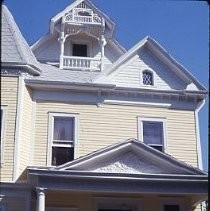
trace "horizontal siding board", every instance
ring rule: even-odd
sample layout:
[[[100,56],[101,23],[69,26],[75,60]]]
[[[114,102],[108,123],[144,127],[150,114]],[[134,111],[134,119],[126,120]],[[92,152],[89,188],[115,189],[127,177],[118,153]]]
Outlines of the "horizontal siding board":
[[[13,172],[14,146],[15,133],[16,117],[17,105],[18,85],[18,81],[19,81],[18,77],[7,77],[1,76],[1,105],[5,105],[6,107],[5,125],[4,138],[3,143],[4,141],[4,156],[3,160],[4,162],[1,168],[1,181],[11,181],[13,176]]]
[[[37,103],[35,131],[35,141],[34,152],[35,154],[34,165],[46,165],[46,158],[48,143],[48,114],[50,111],[57,112],[62,112],[78,114],[79,116],[79,136],[78,149],[79,157],[96,150],[129,138],[137,138],[137,116],[146,117],[157,117],[166,118],[167,132],[167,149],[174,157],[182,157],[184,161],[197,166],[196,149],[196,137],[194,123],[194,113],[191,111],[176,110],[164,108],[155,108],[131,106],[107,105],[104,104],[99,107],[92,105],[77,104],[53,102],[42,101]],[[192,144],[194,147],[189,150],[185,153],[186,148],[189,148]],[[180,147],[176,146],[180,144]]]

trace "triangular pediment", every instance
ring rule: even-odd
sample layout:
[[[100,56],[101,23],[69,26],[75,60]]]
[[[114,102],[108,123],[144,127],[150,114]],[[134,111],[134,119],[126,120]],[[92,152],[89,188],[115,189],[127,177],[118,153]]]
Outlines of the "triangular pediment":
[[[91,1],[87,0],[76,0],[62,11],[52,18],[51,17],[50,26],[50,33],[54,33],[55,26],[62,22],[63,17],[65,20],[65,18],[69,19],[70,18],[76,14],[78,14],[79,13],[74,13],[73,15],[73,11],[76,10],[82,13],[88,13],[90,14],[87,14],[87,18],[89,15],[92,16],[93,22],[95,21],[102,24],[103,20],[105,25],[107,31],[108,31],[109,36],[112,37],[114,31],[115,25],[110,18],[98,9]]]
[[[202,171],[186,164],[164,153],[158,151],[148,146],[141,142],[134,139],[128,140],[95,152],[55,168],[55,170],[68,171],[80,171],[89,172],[122,174],[168,174],[189,175],[204,174]]]
[[[108,82],[114,84],[119,87],[141,88],[161,90],[182,90],[193,91],[206,90],[189,72],[189,71],[180,64],[159,44],[153,39],[149,37],[146,37],[143,39],[129,50],[116,61],[113,65],[106,69],[95,79],[95,83],[106,83]],[[147,70],[153,73],[153,86],[145,86],[142,79],[143,71]]]

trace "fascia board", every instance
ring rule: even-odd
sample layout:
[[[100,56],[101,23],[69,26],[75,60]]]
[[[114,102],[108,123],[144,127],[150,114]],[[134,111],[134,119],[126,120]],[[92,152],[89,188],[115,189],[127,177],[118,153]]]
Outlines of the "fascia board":
[[[138,88],[122,87],[116,87],[115,90],[118,91],[136,92],[145,93],[149,93],[160,94],[177,95],[184,94],[182,95],[187,95],[187,94],[195,96],[198,95],[204,95],[208,94],[208,91],[206,90],[193,91],[191,90],[168,90],[152,89]]]
[[[161,54],[164,61],[169,64],[172,68],[173,69],[171,70],[176,69],[175,74],[179,75],[180,78],[184,79],[184,81],[188,82],[192,81],[193,82],[201,89],[206,90],[206,89],[186,68],[178,62],[177,62],[175,58],[174,58],[156,41],[150,37],[148,37],[147,47],[153,52],[154,52],[156,56],[160,57],[159,54]]]
[[[111,179],[126,180],[147,181],[165,181],[196,182],[207,182],[208,180],[208,176],[206,175],[186,175],[166,174],[132,174],[112,173],[105,173],[80,171],[70,170],[70,171],[43,169],[39,169],[38,167],[32,168],[34,167],[28,167],[27,169],[30,176],[51,177],[60,177],[71,178],[92,179]]]
[[[25,81],[26,85],[33,88],[42,89],[62,89],[67,89],[86,90],[92,91],[97,90],[101,90],[99,91],[106,90],[113,90],[115,87],[115,85],[105,84],[100,84],[82,83],[72,83],[66,82],[52,81],[34,80],[26,79]]]
[[[150,156],[154,159],[159,159],[159,162],[164,162],[167,166],[168,161],[171,165],[173,165],[177,168],[182,169],[187,172],[191,174],[197,174],[206,175],[206,173],[199,169],[191,166],[181,161],[180,161],[165,153],[160,152],[151,148],[150,148],[143,143],[135,140],[136,139],[129,139],[127,140],[119,143],[102,149],[72,161],[66,164],[64,164],[58,167],[55,167],[55,170],[65,170],[69,168],[72,169],[83,166],[90,163],[98,160],[104,157],[110,157],[114,154],[116,154],[122,152],[120,151],[133,149],[133,151],[137,151],[137,154],[142,154],[143,152],[150,153]]]
[[[203,100],[209,92],[206,90],[195,91],[181,90],[166,90],[146,89],[138,88],[120,87],[116,87],[116,85],[112,84],[91,83],[72,83],[68,82],[50,81],[36,80],[30,79],[26,79],[25,81],[27,86],[31,87],[35,89],[58,89],[56,90],[64,89],[68,90],[70,89],[83,90],[87,90],[92,91],[90,90],[111,91],[129,93],[144,93],[162,95],[170,95],[168,96],[175,95],[187,95],[195,97],[201,97]]]
[[[32,75],[40,75],[41,71],[42,73],[41,69],[40,69],[33,65],[25,63],[15,63],[17,62],[11,63],[12,62],[5,63],[5,62],[1,64],[1,68],[17,69],[26,69],[26,71]]]

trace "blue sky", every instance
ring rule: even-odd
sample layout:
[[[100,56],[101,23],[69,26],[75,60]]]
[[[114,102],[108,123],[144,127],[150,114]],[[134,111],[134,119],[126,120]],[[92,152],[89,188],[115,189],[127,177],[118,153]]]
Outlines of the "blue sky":
[[[204,1],[151,1],[129,0],[91,0],[95,5],[112,19],[116,23],[115,36],[119,43],[127,49],[131,48],[135,44],[146,36],[149,35],[161,44],[175,59],[189,70],[204,86],[208,88],[208,81],[209,77],[208,72],[209,68],[208,51],[209,42],[208,31],[208,4]],[[34,1],[30,0],[5,0],[4,2],[12,13],[23,35],[31,45],[42,36],[48,32],[50,18],[62,10],[72,2],[72,0],[38,0]],[[204,168],[207,170],[208,154],[208,101],[200,112],[200,126],[202,147]]]

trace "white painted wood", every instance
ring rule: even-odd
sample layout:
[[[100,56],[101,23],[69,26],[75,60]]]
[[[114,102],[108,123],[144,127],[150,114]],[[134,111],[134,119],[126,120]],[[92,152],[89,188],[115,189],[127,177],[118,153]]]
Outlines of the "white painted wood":
[[[45,211],[45,189],[43,188],[36,188],[37,194],[37,204],[36,211]]]
[[[109,78],[118,86],[126,87],[143,88],[155,89],[166,90],[179,90],[186,89],[187,85],[187,84],[182,81],[178,76],[165,65],[158,60],[152,53],[147,50],[140,50],[142,51],[137,54],[136,54],[129,59],[123,64],[119,67],[109,76],[107,77]],[[143,85],[142,77],[142,73],[144,70],[148,70],[152,72],[154,77],[154,86],[147,86]]]

